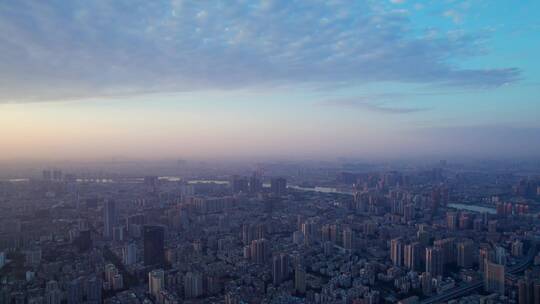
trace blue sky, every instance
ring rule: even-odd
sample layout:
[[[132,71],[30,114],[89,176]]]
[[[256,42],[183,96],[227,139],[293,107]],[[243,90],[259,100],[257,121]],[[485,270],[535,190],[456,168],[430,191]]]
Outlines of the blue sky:
[[[0,133],[5,140],[5,158],[28,157],[104,157],[120,155],[134,157],[299,157],[322,158],[343,156],[364,157],[439,156],[510,157],[533,156],[540,152],[540,63],[536,57],[540,52],[540,2],[463,0],[418,1],[404,0],[378,1],[181,1],[76,1],[5,1],[0,3]]]

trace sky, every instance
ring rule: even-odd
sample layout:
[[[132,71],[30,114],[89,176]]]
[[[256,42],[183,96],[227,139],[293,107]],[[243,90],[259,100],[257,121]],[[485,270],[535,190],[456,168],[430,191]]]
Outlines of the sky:
[[[506,1],[500,0],[378,0],[306,0],[148,1],[144,0],[0,1],[0,159],[98,159],[114,157],[154,159],[167,158],[292,158],[327,159],[339,157],[373,158],[442,157],[462,156],[480,158],[535,158],[540,151],[540,2],[535,0]]]

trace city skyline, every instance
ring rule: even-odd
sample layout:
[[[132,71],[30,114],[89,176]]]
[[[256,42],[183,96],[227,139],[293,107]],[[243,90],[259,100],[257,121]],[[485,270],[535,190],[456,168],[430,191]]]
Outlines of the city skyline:
[[[49,1],[45,2],[25,1],[0,3],[0,136],[2,140],[0,160],[50,159],[55,160],[127,158],[157,159],[256,158],[328,159],[342,157],[371,159],[439,157],[534,158],[540,151],[540,110],[538,98],[540,89],[540,65],[536,57],[540,47],[538,38],[540,4],[535,1],[419,1],[403,0],[381,1],[219,1],[211,3],[175,0],[154,2],[138,1]]]

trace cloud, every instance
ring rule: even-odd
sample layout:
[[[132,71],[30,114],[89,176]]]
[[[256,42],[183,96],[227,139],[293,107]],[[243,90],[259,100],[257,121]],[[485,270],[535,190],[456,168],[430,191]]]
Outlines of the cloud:
[[[328,100],[321,102],[320,105],[327,106],[350,107],[362,109],[368,111],[386,114],[404,114],[421,112],[430,110],[426,108],[414,107],[401,107],[391,106],[387,105],[387,100],[396,98],[402,95],[398,94],[378,94],[380,95],[366,96],[361,96],[353,98],[348,98]]]
[[[131,94],[166,91],[170,92],[212,89],[237,89],[286,85],[330,86],[345,83],[353,84],[383,81],[409,82],[480,87],[495,87],[519,80],[520,70],[513,68],[467,70],[451,63],[461,58],[479,55],[479,45],[484,37],[469,33],[416,36],[407,14],[398,10],[382,10],[368,1],[289,1],[266,0],[256,1],[154,1],[132,0],[108,1],[59,0],[43,1],[20,0],[0,2],[0,85],[3,89],[0,98],[0,102],[14,102]]]

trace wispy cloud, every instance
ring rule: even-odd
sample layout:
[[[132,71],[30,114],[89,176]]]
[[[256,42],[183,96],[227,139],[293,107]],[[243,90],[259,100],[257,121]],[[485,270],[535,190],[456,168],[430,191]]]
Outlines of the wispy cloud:
[[[353,98],[348,98],[328,100],[319,103],[319,105],[327,106],[346,107],[358,108],[363,110],[380,113],[387,114],[404,114],[421,112],[429,110],[428,108],[412,107],[399,107],[388,104],[387,99],[394,99],[400,95],[393,94],[380,94],[382,95],[365,96],[361,96]]]
[[[516,68],[466,69],[451,63],[457,58],[478,55],[478,44],[482,37],[469,33],[421,37],[413,35],[408,14],[398,10],[381,10],[369,1],[280,1],[272,0],[250,1],[148,1],[138,0],[106,1],[61,0],[41,1],[21,0],[0,2],[0,102],[39,100],[163,91],[244,88],[283,85],[325,85],[387,81],[427,83],[480,87],[497,87],[517,80],[521,72]]]

